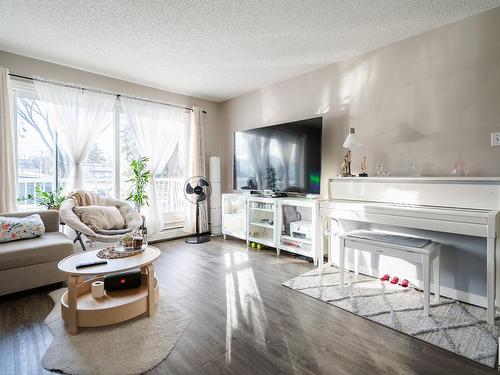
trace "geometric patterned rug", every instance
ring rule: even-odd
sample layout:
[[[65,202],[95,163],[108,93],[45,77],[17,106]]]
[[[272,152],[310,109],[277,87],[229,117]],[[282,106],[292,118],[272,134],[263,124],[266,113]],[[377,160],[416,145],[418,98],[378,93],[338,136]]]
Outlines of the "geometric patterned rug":
[[[406,288],[372,277],[360,274],[355,278],[354,273],[346,271],[344,276],[346,285],[342,290],[339,286],[340,276],[339,268],[333,267],[324,267],[322,273],[318,268],[283,283],[285,286],[365,318],[427,342],[490,367],[495,367],[498,349],[497,328],[486,323],[486,309],[443,297],[437,301],[431,293],[431,303],[429,316],[423,315],[423,292],[410,287]]]

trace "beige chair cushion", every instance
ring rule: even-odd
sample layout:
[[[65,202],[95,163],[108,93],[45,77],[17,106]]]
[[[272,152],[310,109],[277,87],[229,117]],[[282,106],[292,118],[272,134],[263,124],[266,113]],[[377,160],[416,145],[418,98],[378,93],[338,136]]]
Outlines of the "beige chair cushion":
[[[100,242],[105,242],[110,243],[120,241],[124,234],[100,234],[93,230],[81,221],[74,211],[74,210],[77,205],[74,199],[70,199],[66,199],[62,204],[59,211],[62,221],[71,228],[83,234],[88,238]],[[140,213],[136,211],[128,202],[115,199],[108,197],[100,197],[99,204],[101,206],[112,206],[117,207],[125,222],[125,229],[132,231],[135,231],[143,225],[144,219]],[[103,229],[98,230],[102,231]]]
[[[117,229],[123,229],[125,225],[125,220],[116,206],[93,206],[78,206],[73,209],[75,213],[85,225],[95,231]]]
[[[0,243],[0,270],[3,270],[31,265],[52,262],[60,260],[67,256],[73,254],[73,243],[67,236],[59,232],[49,232],[40,237],[10,242]]]

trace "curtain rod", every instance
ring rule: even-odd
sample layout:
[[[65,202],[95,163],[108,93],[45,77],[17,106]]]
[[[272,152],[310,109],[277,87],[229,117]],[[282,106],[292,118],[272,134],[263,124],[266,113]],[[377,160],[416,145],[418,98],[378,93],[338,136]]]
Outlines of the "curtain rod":
[[[130,96],[122,94],[100,90],[92,89],[79,86],[50,81],[16,74],[10,73],[8,74],[12,77],[14,77],[33,81],[37,81],[49,83],[61,86],[75,88],[89,91],[94,92],[102,93],[114,96],[116,96],[118,99],[122,97],[152,103],[174,107],[181,108],[186,110],[193,111],[193,108],[180,105],[173,104],[152,100]],[[204,109],[203,112],[205,114],[207,113]]]

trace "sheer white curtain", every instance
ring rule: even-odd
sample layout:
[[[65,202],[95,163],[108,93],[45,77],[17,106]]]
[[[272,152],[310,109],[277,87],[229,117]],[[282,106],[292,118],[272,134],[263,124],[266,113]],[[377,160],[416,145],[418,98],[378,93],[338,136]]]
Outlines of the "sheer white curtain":
[[[90,147],[97,139],[99,135],[108,124],[106,116],[113,108],[116,99],[115,96],[91,91],[38,81],[34,81],[39,99],[47,103],[49,120],[57,132],[62,150],[66,152],[72,165],[70,175],[64,190],[68,192],[81,188],[82,177],[81,164],[88,152]]]
[[[153,177],[149,186],[149,205],[144,208],[149,233],[153,234],[159,232],[162,228],[163,221],[161,216],[160,203],[160,198],[155,181],[155,175],[162,173],[167,163],[172,156],[188,125],[188,115],[185,109],[127,98],[120,98],[125,112],[128,117],[133,132],[140,156],[149,158],[148,168],[152,170]]]
[[[263,177],[266,169],[269,165],[269,139],[266,137],[262,137],[258,135],[252,134],[244,134],[247,140],[246,145],[247,145],[250,158],[250,163],[254,171],[255,175],[257,181],[258,189],[266,189],[267,187],[265,181]]]
[[[0,212],[14,211],[16,207],[16,170],[13,123],[12,124],[11,103],[12,93],[10,85],[9,69],[0,66]]]
[[[197,176],[202,176],[206,177],[205,166],[204,126],[203,115],[203,109],[194,106],[190,116],[189,145],[188,170],[188,177]],[[195,233],[196,217],[196,206],[191,204],[186,207],[185,214],[184,231],[190,233]],[[208,211],[207,202],[200,204],[200,216],[199,221],[201,233],[208,232]]]
[[[297,136],[285,135],[282,137],[277,139],[280,150],[279,156],[283,169],[283,175],[282,179],[283,183],[288,185],[286,187],[290,187],[289,185],[295,186],[299,186],[297,181],[290,181],[290,175],[289,177],[291,159],[292,161],[295,157],[295,153],[297,148]],[[297,178],[296,173],[293,177]],[[282,184],[281,188],[285,187],[283,185]]]

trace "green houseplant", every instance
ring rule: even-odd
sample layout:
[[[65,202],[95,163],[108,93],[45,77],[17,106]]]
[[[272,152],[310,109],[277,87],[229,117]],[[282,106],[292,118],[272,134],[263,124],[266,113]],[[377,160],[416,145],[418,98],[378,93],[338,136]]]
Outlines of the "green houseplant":
[[[47,209],[54,209],[58,210],[66,197],[63,195],[61,193],[63,189],[62,187],[56,188],[56,190],[51,192],[43,191],[38,185],[35,188],[36,196],[30,193],[23,197],[18,199],[18,201],[34,200],[38,205],[47,207]]]
[[[265,169],[265,174],[264,179],[266,182],[266,188],[270,190],[274,191],[278,190],[278,184],[280,180],[280,179],[277,178],[277,173],[275,169],[276,168],[270,167]]]
[[[151,170],[147,170],[147,164],[150,158],[144,157],[140,157],[131,161],[130,165],[132,176],[127,182],[132,182],[133,186],[126,200],[134,203],[136,209],[140,212],[141,207],[145,205],[149,205],[149,198],[146,192],[146,188],[151,178],[152,174]]]

